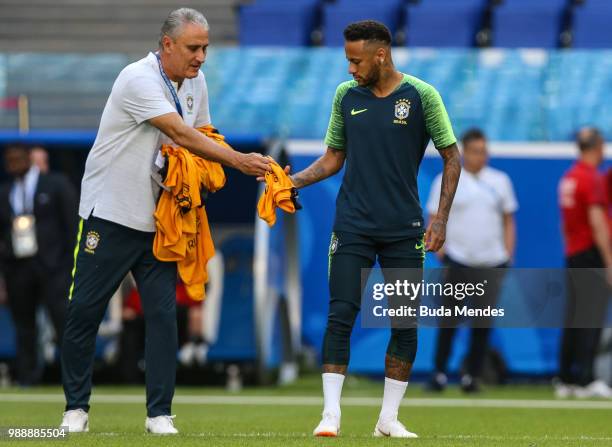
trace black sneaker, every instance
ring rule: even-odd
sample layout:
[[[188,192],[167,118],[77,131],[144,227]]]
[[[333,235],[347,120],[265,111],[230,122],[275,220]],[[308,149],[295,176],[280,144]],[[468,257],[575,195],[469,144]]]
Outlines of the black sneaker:
[[[477,379],[468,374],[464,374],[461,379],[461,388],[464,393],[478,393],[482,391]]]
[[[427,383],[425,387],[426,391],[437,392],[443,392],[446,387],[448,380],[446,374],[440,372],[436,372],[438,373],[433,374],[430,379]]]

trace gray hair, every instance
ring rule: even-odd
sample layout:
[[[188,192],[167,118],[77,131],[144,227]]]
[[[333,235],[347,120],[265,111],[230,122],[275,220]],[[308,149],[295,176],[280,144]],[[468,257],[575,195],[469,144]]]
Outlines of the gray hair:
[[[178,36],[183,25],[190,23],[200,25],[206,30],[209,30],[209,25],[203,14],[196,10],[191,8],[180,8],[171,12],[163,23],[160,34],[159,45],[161,49],[162,43],[162,39],[166,35],[174,39]]]

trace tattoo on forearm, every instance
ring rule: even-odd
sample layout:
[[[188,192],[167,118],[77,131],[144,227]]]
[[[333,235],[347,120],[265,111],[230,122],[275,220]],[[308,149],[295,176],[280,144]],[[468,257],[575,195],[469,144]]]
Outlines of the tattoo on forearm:
[[[319,162],[321,160],[318,160],[310,166],[304,170],[292,176],[291,178],[296,188],[301,188],[317,182],[325,178],[325,171]]]
[[[300,188],[311,185],[332,175],[341,167],[344,161],[344,151],[338,150],[339,149],[328,148],[326,154],[318,159],[307,168],[302,171],[291,176],[291,179],[296,188]],[[338,166],[337,170],[335,166]]]
[[[404,382],[408,381],[412,367],[412,363],[405,361],[399,359],[387,354],[385,358],[385,376],[392,379]]]
[[[442,157],[444,161],[444,165],[441,188],[440,200],[438,210],[438,217],[442,218],[445,223],[448,218],[458,183],[461,172],[461,166],[459,153],[456,144],[450,147],[440,151]]]

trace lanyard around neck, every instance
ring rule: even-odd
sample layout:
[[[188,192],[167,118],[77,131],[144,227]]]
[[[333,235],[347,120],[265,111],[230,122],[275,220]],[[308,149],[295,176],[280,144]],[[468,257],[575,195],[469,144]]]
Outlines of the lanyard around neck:
[[[178,95],[174,87],[162,68],[161,59],[159,53],[156,52],[155,55],[157,59],[160,72],[162,78],[166,84],[174,100],[177,111],[181,117],[183,117],[181,104],[179,100]]]
[[[20,180],[15,180],[13,184],[12,198],[10,200],[14,215],[33,214],[33,197],[29,193],[28,183],[25,176]]]

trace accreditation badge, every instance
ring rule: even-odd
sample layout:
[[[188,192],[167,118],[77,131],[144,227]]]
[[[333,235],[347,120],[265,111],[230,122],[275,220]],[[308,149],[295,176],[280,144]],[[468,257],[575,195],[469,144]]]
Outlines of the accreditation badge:
[[[16,258],[24,258],[31,257],[37,254],[38,248],[36,234],[35,217],[32,215],[22,215],[14,217],[12,225],[12,240],[13,252]]]
[[[151,170],[151,177],[154,183],[158,186],[162,188],[163,190],[170,191],[170,188],[164,185],[166,174],[165,170],[166,166],[166,158],[163,154],[161,150],[158,150],[152,165]]]

